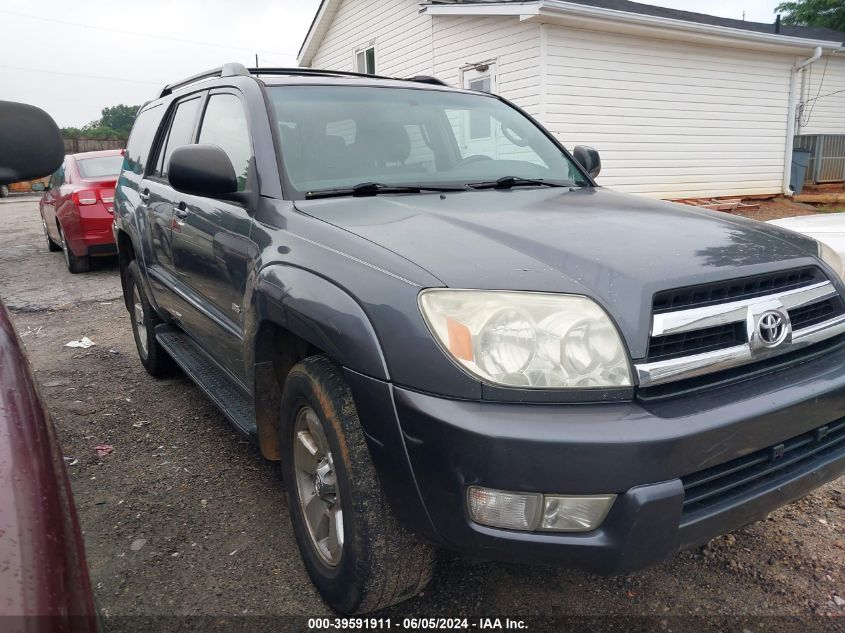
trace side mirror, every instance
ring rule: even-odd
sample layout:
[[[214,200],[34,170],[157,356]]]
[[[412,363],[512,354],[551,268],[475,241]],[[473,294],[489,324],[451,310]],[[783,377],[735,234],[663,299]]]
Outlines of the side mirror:
[[[592,178],[597,178],[601,170],[601,160],[598,151],[591,147],[578,145],[574,148],[573,155],[576,161],[589,173]]]
[[[36,182],[31,185],[31,191],[36,192],[42,192],[46,190],[46,185],[42,182]]]
[[[168,180],[175,190],[186,194],[214,198],[236,193],[238,189],[238,183],[234,168],[227,154],[218,145],[185,145],[175,149],[171,156],[168,168]]]
[[[58,169],[64,159],[64,144],[59,130],[52,118],[45,111],[30,105],[0,100],[0,184],[19,182],[40,178],[50,174]]]

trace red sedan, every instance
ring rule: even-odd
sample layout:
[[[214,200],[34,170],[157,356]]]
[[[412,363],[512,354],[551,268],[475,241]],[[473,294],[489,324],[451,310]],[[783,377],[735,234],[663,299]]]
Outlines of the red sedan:
[[[95,256],[112,255],[117,253],[112,232],[114,186],[122,165],[123,159],[121,150],[106,150],[67,155],[63,164],[52,176],[47,187],[35,185],[32,189],[43,192],[39,206],[48,247],[52,251],[63,250],[68,269],[72,273],[87,272],[90,268],[90,258]]]

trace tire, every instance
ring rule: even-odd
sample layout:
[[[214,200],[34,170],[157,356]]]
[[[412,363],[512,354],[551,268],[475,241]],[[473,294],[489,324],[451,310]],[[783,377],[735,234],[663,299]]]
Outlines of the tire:
[[[296,365],[288,375],[281,400],[280,427],[281,462],[293,528],[306,569],[325,602],[337,611],[346,614],[371,612],[408,599],[420,592],[431,578],[435,563],[435,550],[412,535],[395,518],[382,492],[349,389],[338,366],[324,356],[313,356]],[[320,522],[312,520],[311,525],[329,525],[313,537],[306,514],[306,504],[311,517],[320,517]],[[335,504],[328,503],[325,514],[320,514],[316,499],[324,503],[324,491],[329,499],[334,491]],[[323,440],[312,430],[316,419],[322,429]],[[313,476],[301,465],[306,462],[317,466]],[[342,520],[330,519],[338,507]]]
[[[7,198],[10,192],[9,189],[7,185],[0,185],[0,198]]]
[[[154,328],[163,322],[158,316],[147,299],[137,261],[133,260],[129,264],[126,277],[128,286],[127,293],[131,300],[130,309],[130,318],[134,337],[140,360],[147,372],[154,377],[166,377],[172,375],[175,371],[176,366],[173,360],[155,338]]]
[[[61,242],[61,249],[63,252],[66,264],[69,271],[73,274],[85,273],[90,271],[90,257],[86,256],[78,257],[74,255],[68,245],[61,225],[58,226]]]
[[[46,222],[42,215],[42,224],[45,237],[47,244],[48,250],[51,252],[57,252],[62,250],[61,246],[56,244],[49,235]]]

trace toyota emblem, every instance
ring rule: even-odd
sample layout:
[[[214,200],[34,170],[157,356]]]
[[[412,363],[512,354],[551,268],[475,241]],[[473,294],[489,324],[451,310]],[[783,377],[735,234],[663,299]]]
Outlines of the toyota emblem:
[[[789,332],[788,322],[786,317],[780,312],[772,310],[764,313],[760,316],[757,326],[757,332],[761,343],[767,347],[775,347],[784,342]]]

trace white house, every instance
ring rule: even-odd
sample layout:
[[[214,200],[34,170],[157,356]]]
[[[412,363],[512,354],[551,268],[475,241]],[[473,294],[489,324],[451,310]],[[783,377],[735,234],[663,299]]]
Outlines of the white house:
[[[726,19],[621,0],[529,0],[521,1],[459,0],[323,0],[299,53],[298,62],[303,66],[405,77],[430,74],[452,85],[500,93],[537,118],[570,148],[577,144],[591,145],[600,151],[604,165],[599,183],[619,190],[664,198],[787,193],[794,134],[845,134],[845,34],[828,29],[779,26]]]

